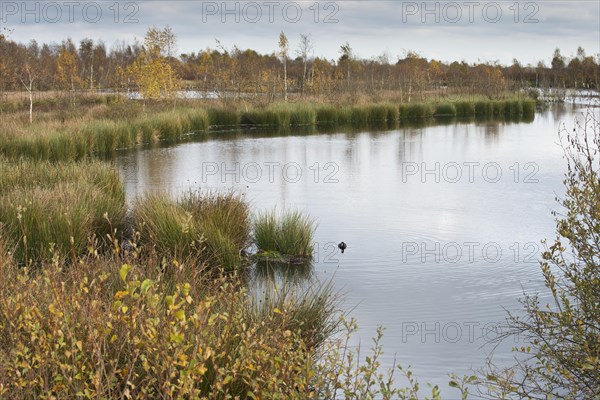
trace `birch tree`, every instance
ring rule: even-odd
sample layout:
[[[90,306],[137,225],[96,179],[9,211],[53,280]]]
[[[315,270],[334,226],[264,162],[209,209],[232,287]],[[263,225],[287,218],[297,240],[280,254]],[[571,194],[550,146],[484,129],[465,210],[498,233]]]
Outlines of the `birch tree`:
[[[287,73],[287,60],[289,47],[289,43],[287,38],[283,31],[281,31],[279,37],[279,47],[280,51],[279,53],[281,57],[283,65],[284,73],[284,99],[287,103],[288,96]]]
[[[307,74],[307,67],[309,55],[314,48],[313,42],[310,34],[300,34],[300,44],[298,49],[296,52],[297,56],[301,58],[303,63],[303,67],[302,84],[301,89],[304,96]]]

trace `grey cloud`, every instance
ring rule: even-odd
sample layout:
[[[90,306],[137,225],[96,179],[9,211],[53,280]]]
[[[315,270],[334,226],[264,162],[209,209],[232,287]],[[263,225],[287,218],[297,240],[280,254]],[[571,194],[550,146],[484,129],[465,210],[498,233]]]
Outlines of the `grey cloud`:
[[[20,21],[18,15],[7,18],[8,26],[16,31],[11,36],[18,40],[59,41],[70,36],[75,40],[87,37],[102,39],[108,44],[119,40],[132,41],[134,37],[142,38],[148,27],[170,25],[179,37],[179,51],[189,52],[215,46],[214,38],[219,38],[228,48],[236,44],[242,48],[253,48],[263,53],[271,53],[277,48],[277,34],[283,29],[290,39],[292,49],[297,44],[299,33],[312,33],[315,41],[315,55],[337,59],[339,46],[348,40],[359,55],[366,58],[378,55],[387,50],[392,55],[402,54],[403,49],[415,49],[428,58],[475,61],[483,56],[507,63],[514,57],[525,56],[524,63],[550,57],[549,49],[559,46],[568,55],[580,44],[591,54],[600,51],[599,34],[600,4],[595,1],[555,1],[519,2],[519,21],[515,24],[513,2],[479,1],[473,10],[473,20],[469,22],[469,10],[464,1],[448,2],[427,2],[427,10],[438,9],[439,23],[434,22],[436,15],[426,13],[422,6],[423,2],[379,1],[358,1],[318,2],[318,14],[312,1],[279,1],[275,7],[264,1],[226,2],[229,11],[237,5],[239,12],[245,10],[247,14],[238,14],[239,23],[234,22],[236,15],[230,14],[223,15],[223,1],[191,1],[96,1],[104,13],[102,19],[94,24],[80,17],[73,23],[63,20],[56,23]],[[489,21],[498,5],[502,11],[502,17],[496,24]],[[534,10],[538,23],[524,23],[523,19]],[[124,17],[136,10],[134,17],[138,22],[126,24]],[[302,19],[292,21],[298,5],[302,7]],[[454,23],[456,7],[450,3],[460,6],[462,17]],[[324,23],[327,16],[337,19],[338,23]],[[119,15],[115,23],[114,4],[119,6]],[[2,0],[2,8],[10,3],[19,4],[23,3]],[[486,6],[491,12],[486,16],[481,12]],[[81,7],[94,2],[80,1]],[[285,16],[282,9],[287,6],[289,14]],[[257,6],[262,14],[257,20]]]

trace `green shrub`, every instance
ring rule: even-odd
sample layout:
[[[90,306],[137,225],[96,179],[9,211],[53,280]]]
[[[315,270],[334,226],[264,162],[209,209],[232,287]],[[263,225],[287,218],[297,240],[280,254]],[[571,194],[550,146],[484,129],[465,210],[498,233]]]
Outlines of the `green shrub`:
[[[385,373],[380,371],[382,329],[378,328],[370,351],[349,345],[358,326],[354,320],[337,319],[338,299],[330,284],[312,285],[304,291],[298,287],[267,285],[268,292],[256,295],[245,288],[243,279],[237,276],[219,275],[205,278],[194,269],[178,263],[163,264],[154,259],[142,261],[135,259],[125,265],[114,259],[88,259],[69,268],[51,264],[36,274],[0,259],[0,367],[0,396],[21,399],[48,397],[63,399],[80,397],[101,398],[261,398],[269,399],[345,398],[418,398],[419,384],[409,371],[392,368]],[[407,379],[409,388],[397,387],[394,374],[397,370]],[[451,386],[458,387],[466,398],[465,386],[453,376]],[[432,386],[430,398],[439,398],[438,386]],[[169,269],[176,269],[178,273],[168,274]]]
[[[0,289],[0,396],[18,399],[34,398],[46,395],[55,398],[77,398],[83,393],[92,398],[253,398],[305,398],[313,394],[315,341],[328,334],[326,322],[318,321],[330,309],[320,304],[331,301],[329,297],[310,299],[311,293],[289,293],[278,301],[279,307],[259,313],[253,311],[252,299],[239,278],[226,276],[206,279],[197,276],[188,282],[175,274],[153,273],[142,263],[124,264],[120,267],[116,262],[93,260],[65,270],[52,264],[33,276],[0,260],[3,278]],[[320,314],[310,315],[320,307],[324,308]]]

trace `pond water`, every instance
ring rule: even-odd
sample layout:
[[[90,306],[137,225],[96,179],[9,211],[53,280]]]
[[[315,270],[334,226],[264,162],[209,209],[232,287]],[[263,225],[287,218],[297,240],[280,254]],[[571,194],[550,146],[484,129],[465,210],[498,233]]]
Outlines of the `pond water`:
[[[519,311],[518,300],[524,289],[531,293],[544,287],[537,263],[542,246],[541,240],[554,238],[554,221],[550,211],[558,209],[554,197],[561,192],[565,164],[557,130],[561,121],[571,130],[575,116],[585,110],[568,106],[556,106],[536,114],[534,122],[454,122],[438,126],[408,127],[386,131],[340,131],[335,133],[274,135],[255,132],[212,133],[175,146],[139,150],[118,155],[117,160],[130,199],[147,191],[166,190],[174,195],[190,189],[240,190],[256,210],[295,208],[306,212],[318,222],[314,275],[322,280],[331,279],[344,294],[344,305],[361,326],[355,341],[367,349],[378,325],[385,326],[383,365],[390,367],[395,360],[404,366],[411,365],[420,382],[438,383],[446,393],[449,372],[461,375],[482,366],[492,346],[487,343],[495,336],[494,328],[504,321],[506,310]],[[511,342],[497,348],[495,362],[509,362]],[[343,255],[336,246],[341,240],[349,245]]]

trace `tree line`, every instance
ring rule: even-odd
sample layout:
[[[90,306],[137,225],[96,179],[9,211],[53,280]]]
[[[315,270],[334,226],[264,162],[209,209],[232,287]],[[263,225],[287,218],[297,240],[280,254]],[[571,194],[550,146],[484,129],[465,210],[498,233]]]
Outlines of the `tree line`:
[[[600,62],[580,47],[572,57],[565,57],[558,48],[554,51],[550,64],[540,61],[535,65],[524,65],[515,59],[509,67],[496,62],[468,63],[464,61],[444,62],[434,59],[428,60],[412,50],[393,60],[389,53],[367,59],[357,57],[349,42],[340,45],[338,60],[312,56],[316,43],[310,34],[299,35],[297,48],[290,48],[290,42],[283,32],[274,41],[274,53],[263,55],[252,49],[226,48],[217,40],[215,47],[194,52],[177,54],[177,37],[169,26],[162,28],[150,27],[143,43],[117,43],[109,49],[102,40],[83,39],[78,44],[67,38],[60,43],[39,43],[33,40],[26,44],[11,40],[9,35],[0,34],[0,90],[6,92],[23,90],[32,91],[71,91],[109,89],[119,91],[137,91],[143,89],[147,97],[162,96],[176,88],[181,90],[190,89],[223,93],[268,96],[295,95],[318,96],[343,93],[375,93],[390,91],[402,93],[407,101],[433,90],[460,88],[464,91],[493,95],[498,92],[530,87],[600,89]]]

